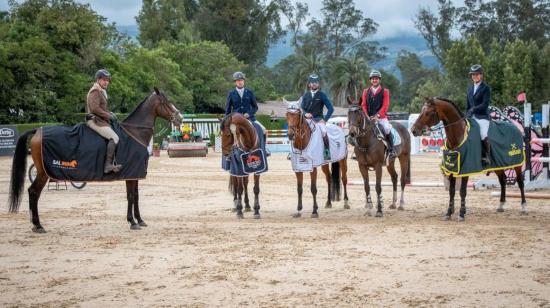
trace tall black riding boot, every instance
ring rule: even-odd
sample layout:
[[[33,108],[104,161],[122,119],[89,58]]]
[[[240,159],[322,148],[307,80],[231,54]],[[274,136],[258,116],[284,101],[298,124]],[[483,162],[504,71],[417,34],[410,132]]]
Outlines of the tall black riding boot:
[[[328,136],[323,136],[324,150],[323,152],[324,160],[330,160],[331,158],[329,143]]]
[[[113,164],[116,147],[116,145],[113,139],[109,139],[109,141],[107,145],[106,157],[104,167],[104,173],[107,174],[113,172],[118,172],[122,169],[122,165],[115,165]]]
[[[394,148],[392,135],[391,132],[385,136],[387,142],[388,148],[388,155],[390,159],[392,159],[396,157],[397,155]]]
[[[486,165],[484,166],[490,165],[491,161],[490,160],[490,144],[488,138],[486,138],[482,140],[482,156],[481,160],[483,165]]]

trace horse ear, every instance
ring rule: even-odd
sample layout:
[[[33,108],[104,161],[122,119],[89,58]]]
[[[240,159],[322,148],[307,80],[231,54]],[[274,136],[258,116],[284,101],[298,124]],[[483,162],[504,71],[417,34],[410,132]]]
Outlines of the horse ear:
[[[160,92],[158,88],[156,87],[154,87],[154,90],[157,95],[160,95]]]

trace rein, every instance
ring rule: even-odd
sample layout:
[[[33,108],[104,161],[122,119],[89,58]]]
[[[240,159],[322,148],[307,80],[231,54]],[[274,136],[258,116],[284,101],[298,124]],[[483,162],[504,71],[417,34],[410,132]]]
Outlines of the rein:
[[[312,136],[316,129],[315,124],[311,125],[306,121],[304,121],[305,117],[300,110],[294,111],[296,110],[287,110],[288,113],[291,113],[298,114],[300,118],[298,126],[289,126],[288,129],[292,129],[294,131],[295,137],[293,141],[292,142],[293,148],[295,149],[294,143],[295,143],[298,138],[298,137],[303,140],[307,133],[307,131],[306,127],[308,127],[311,133],[310,132],[310,137]],[[298,151],[300,152],[292,152],[295,154],[299,154],[304,151],[302,150]]]

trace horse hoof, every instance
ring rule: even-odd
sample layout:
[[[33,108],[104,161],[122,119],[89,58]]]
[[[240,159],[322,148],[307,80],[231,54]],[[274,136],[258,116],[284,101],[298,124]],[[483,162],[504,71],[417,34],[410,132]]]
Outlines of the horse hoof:
[[[404,207],[401,205],[396,209],[399,211],[404,211]]]
[[[396,205],[395,204],[391,204],[389,207],[389,209],[396,209]]]
[[[499,208],[501,207],[497,208],[496,212],[500,212],[498,213],[504,212],[504,208]]]
[[[147,227],[148,225],[143,221],[142,221],[138,223],[140,227]]]
[[[451,220],[451,216],[449,215],[445,215],[443,218],[444,221],[448,221]]]
[[[296,213],[291,216],[294,218],[300,218],[301,217],[301,213],[299,212]]]
[[[462,216],[458,216],[457,221],[460,222],[464,222],[465,220],[466,219]]]
[[[317,213],[312,213],[311,216],[311,218],[319,218],[319,214]]]
[[[261,219],[261,215],[259,214],[254,214],[253,218],[256,219]]]
[[[350,209],[350,205],[346,203],[345,205],[344,203],[344,209]]]
[[[244,217],[243,213],[237,213],[237,215],[236,215],[238,219],[243,219]]]
[[[332,204],[327,204],[326,203],[325,208],[332,208]]]
[[[376,211],[375,217],[383,217],[383,212],[379,212],[381,211],[377,212]]]
[[[140,230],[141,228],[139,224],[132,224],[130,227],[131,230]]]
[[[251,212],[253,210],[249,207],[245,207],[245,210],[243,211],[247,212]]]
[[[41,227],[36,227],[36,226],[32,228],[32,231],[36,233],[46,233],[46,231],[43,227],[39,226]]]

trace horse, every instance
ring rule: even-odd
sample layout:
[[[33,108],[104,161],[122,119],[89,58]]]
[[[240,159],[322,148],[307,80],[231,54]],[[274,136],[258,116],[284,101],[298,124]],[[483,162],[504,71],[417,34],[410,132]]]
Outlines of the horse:
[[[414,136],[419,136],[442,120],[446,135],[446,147],[450,150],[456,149],[464,139],[464,134],[467,124],[466,120],[463,114],[453,102],[449,100],[441,98],[431,98],[425,97],[421,113],[411,128],[411,130]],[[450,220],[455,211],[454,206],[454,201],[456,177],[449,175],[449,204],[448,209],[444,217],[445,220]],[[516,181],[521,193],[521,214],[527,213],[522,170],[522,166],[513,167],[516,175]],[[464,221],[466,212],[466,200],[468,176],[462,177],[460,190],[461,204],[458,220],[460,222]],[[494,171],[498,178],[501,189],[500,204],[496,212],[503,212],[506,199],[506,179],[505,170]]]
[[[325,204],[325,208],[332,208],[332,201],[340,201],[341,195],[341,191],[340,180],[344,190],[344,209],[350,209],[347,191],[347,155],[337,162],[332,162],[330,168],[328,163],[321,166],[322,172],[324,173],[328,188],[327,199]],[[293,148],[302,151],[307,148],[312,135],[312,128],[306,119],[305,116],[300,108],[288,108],[286,114],[286,118],[288,125],[288,137],[292,144]],[[317,200],[316,196],[317,192],[316,179],[317,181],[317,169],[315,166],[310,173],[311,184],[310,189],[313,196],[313,211],[311,215],[312,218],[319,218]],[[295,218],[301,218],[303,185],[303,172],[295,172],[297,183],[298,201],[297,212],[292,216]]]
[[[18,140],[13,158],[9,194],[9,212],[18,212],[24,186],[28,150],[27,146],[28,138],[33,135],[30,141],[30,150],[36,171],[36,178],[28,190],[31,219],[33,226],[32,230],[37,233],[46,233],[40,222],[38,211],[38,203],[41,193],[49,178],[43,166],[42,145],[42,128],[26,131]],[[183,118],[173,104],[169,102],[165,95],[155,88],[153,93],[140,104],[136,108],[120,125],[132,138],[145,147],[152,138],[155,119],[159,116],[179,126]],[[140,215],[139,204],[138,180],[126,180],[127,202],[128,200],[127,220],[132,230],[137,230],[147,225]]]
[[[230,155],[234,147],[239,149],[244,152],[249,152],[258,149],[260,146],[259,138],[255,128],[251,122],[240,113],[231,113],[223,118],[220,123],[220,127],[222,139],[222,153],[224,157]],[[249,180],[248,176],[241,177],[235,176],[230,176],[229,185],[229,189],[233,194],[234,200],[234,207],[238,219],[244,218],[242,202],[242,196],[244,191],[245,212],[251,212],[248,194],[248,184]],[[254,174],[254,212],[253,216],[256,220],[261,218],[260,211],[259,195],[260,189],[260,174]]]
[[[377,130],[378,130],[377,124],[364,114],[361,106],[356,101],[352,101],[348,96],[348,101],[349,107],[348,112],[349,134],[351,140],[354,140],[354,151],[364,183],[364,187],[366,195],[366,208],[372,210],[373,206],[370,194],[369,175],[369,169],[374,169],[376,177],[377,208],[376,217],[382,217],[383,213],[382,209],[383,203],[381,194],[382,190],[381,185],[382,171],[382,167],[386,160],[386,152],[384,142],[378,138]],[[406,184],[410,183],[411,176],[410,163],[410,157],[411,153],[410,148],[410,136],[406,128],[401,124],[397,122],[391,122],[392,125],[399,135],[401,139],[401,144],[395,147],[400,166],[401,174],[400,182],[401,186],[401,196],[398,210],[404,210],[404,191]],[[395,169],[395,159],[390,159],[387,163],[387,171],[389,172],[393,186],[393,194],[392,203],[389,208],[396,209],[397,193],[397,185],[398,175]]]

